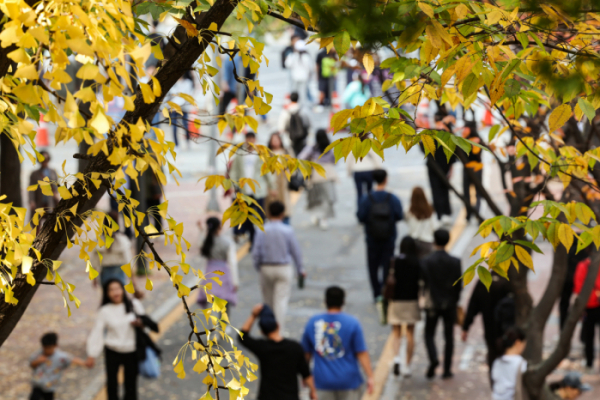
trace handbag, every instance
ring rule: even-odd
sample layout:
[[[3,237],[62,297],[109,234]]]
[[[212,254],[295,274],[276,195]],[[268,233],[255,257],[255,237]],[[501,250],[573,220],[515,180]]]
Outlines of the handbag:
[[[144,377],[150,379],[155,379],[159,377],[160,373],[161,365],[160,360],[157,354],[152,347],[146,346],[145,350],[146,356],[144,360],[139,362],[139,374]]]
[[[385,300],[392,301],[394,296],[396,283],[395,272],[395,262],[397,258],[393,257],[390,262],[390,267],[389,272],[384,285],[383,292],[383,296]]]
[[[296,170],[291,176],[288,185],[289,190],[294,191],[299,191],[301,187],[305,186],[304,178],[299,170]]]
[[[139,372],[141,376],[151,379],[157,379],[160,375],[160,358],[161,350],[156,345],[145,331],[143,327],[136,327],[136,354],[138,358],[139,366]],[[141,319],[144,326],[150,328],[153,332],[158,332],[158,325],[152,319],[145,315],[137,317]]]

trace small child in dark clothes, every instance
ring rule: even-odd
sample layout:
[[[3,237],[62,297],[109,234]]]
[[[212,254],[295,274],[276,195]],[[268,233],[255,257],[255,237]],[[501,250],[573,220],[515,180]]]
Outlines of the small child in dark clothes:
[[[30,365],[33,370],[32,382],[32,392],[30,396],[30,400],[54,400],[55,387],[61,377],[63,371],[73,364],[80,366],[87,366],[84,360],[75,357],[58,349],[58,337],[56,333],[45,333],[41,339],[42,349],[33,354],[30,358]]]

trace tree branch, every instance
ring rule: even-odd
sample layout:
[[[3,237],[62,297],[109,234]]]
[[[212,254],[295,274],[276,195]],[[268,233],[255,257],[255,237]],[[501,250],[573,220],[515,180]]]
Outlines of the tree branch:
[[[270,9],[269,9],[267,13],[267,15],[271,16],[282,21],[286,22],[290,24],[298,27],[304,30],[311,32],[318,32],[318,31],[311,27],[306,28],[302,21],[292,18],[287,18],[280,14]]]

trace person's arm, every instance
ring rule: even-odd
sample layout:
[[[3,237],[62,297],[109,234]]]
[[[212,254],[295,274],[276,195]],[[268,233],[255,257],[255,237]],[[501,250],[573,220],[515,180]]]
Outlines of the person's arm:
[[[460,259],[456,258],[454,259],[455,263],[455,269],[454,278],[452,283],[455,291],[455,296],[457,303],[460,298],[460,295],[463,288],[463,283],[461,278],[462,274],[461,264]]]
[[[36,369],[38,366],[44,363],[49,359],[42,353],[37,356],[33,357],[30,362],[30,366],[32,369]]]
[[[317,400],[317,393],[316,388],[314,383],[314,379],[312,375],[309,376],[305,378],[304,378],[303,382],[309,389],[309,396],[311,400]]]
[[[262,231],[258,231],[255,237],[254,242],[252,249],[252,255],[254,263],[254,266],[257,271],[260,270],[260,265],[262,264],[262,260],[263,256],[262,251],[264,237],[264,233]]]
[[[374,386],[373,374],[371,365],[370,358],[368,351],[363,351],[356,354],[358,360],[364,372],[367,377],[367,393],[372,395]]]
[[[290,115],[288,111],[284,109],[280,114],[280,115],[278,119],[278,131],[282,134],[286,133],[287,131],[289,120]]]
[[[369,196],[364,196],[362,200],[360,202],[357,212],[357,216],[358,220],[362,223],[366,223],[367,222],[368,214],[370,206],[370,201]]]
[[[476,315],[481,312],[481,308],[482,300],[481,298],[482,294],[481,289],[486,290],[485,287],[480,280],[476,285],[472,295],[471,295],[465,316],[462,329],[462,340],[466,341],[468,334],[469,329],[473,322]]]
[[[89,367],[92,367],[94,364],[94,360],[101,354],[104,347],[104,333],[105,325],[104,316],[101,309],[97,316],[96,321],[93,328],[88,337],[87,344],[87,350],[88,358],[85,364]]]
[[[290,230],[289,234],[286,235],[289,247],[290,253],[296,267],[298,275],[304,275],[305,273],[302,261],[302,253],[300,245],[293,231]]]
[[[73,357],[71,360],[71,364],[82,367],[87,367],[88,365],[88,363],[84,360],[80,358],[76,357]]]
[[[249,334],[252,328],[255,321],[263,308],[263,304],[257,304],[252,309],[251,313],[242,326],[240,330],[244,336],[241,336],[241,342],[245,347],[254,352],[255,352],[257,341]]]

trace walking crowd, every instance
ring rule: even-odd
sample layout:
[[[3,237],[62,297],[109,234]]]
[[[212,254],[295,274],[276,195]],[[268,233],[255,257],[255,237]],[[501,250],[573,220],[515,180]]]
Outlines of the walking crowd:
[[[255,132],[245,132],[241,154],[234,156],[227,170],[231,179],[251,178],[258,182],[254,191],[248,186],[238,189],[255,200],[254,210],[266,221],[261,231],[248,221],[233,229],[233,241],[223,229],[220,218],[210,217],[203,224],[206,235],[198,252],[207,260],[205,272],[223,271],[222,285],[213,285],[213,293],[234,308],[240,283],[236,251],[238,243],[247,238],[262,297],[241,327],[239,342],[259,359],[261,378],[258,399],[299,400],[299,379],[309,390],[311,400],[358,400],[363,392],[373,393],[374,377],[364,332],[359,318],[343,311],[348,293],[341,286],[331,285],[324,292],[325,310],[307,320],[300,342],[287,337],[286,316],[295,278],[302,289],[306,276],[303,251],[294,231],[291,192],[302,190],[314,225],[326,231],[335,217],[337,171],[333,151],[324,152],[331,142],[326,127],[311,126],[311,79],[317,78],[319,93],[312,112],[319,112],[336,102],[339,70],[347,71],[342,100],[345,107],[361,106],[373,95],[390,95],[380,91],[388,73],[377,65],[370,77],[364,72],[360,48],[341,55],[321,50],[313,63],[302,30],[295,32],[282,55],[282,66],[289,71],[290,89],[289,103],[278,117],[277,128],[266,144],[274,154],[288,154],[318,163],[326,170],[326,179],[315,173],[307,182],[294,175],[290,181],[283,175],[262,175],[262,161],[252,148],[257,139]],[[356,185],[356,221],[363,225],[366,246],[365,265],[375,310],[379,313],[381,321],[390,325],[393,339],[393,375],[409,378],[414,372],[412,362],[417,341],[416,325],[424,320],[424,344],[430,365],[422,373],[429,379],[434,379],[441,365],[441,379],[453,379],[455,327],[460,327],[462,341],[467,341],[476,316],[482,314],[492,396],[494,400],[525,399],[520,377],[528,366],[522,354],[527,338],[515,324],[514,298],[508,282],[493,272],[489,291],[481,281],[476,284],[465,311],[460,305],[462,268],[460,259],[448,254],[453,218],[448,183],[456,157],[447,159],[440,145],[435,153],[425,157],[432,202],[428,200],[424,187],[414,186],[406,209],[397,195],[388,189],[388,174],[380,158],[373,151],[357,161],[351,154],[346,166]],[[52,399],[62,371],[72,365],[91,367],[103,353],[108,400],[137,400],[137,376],[158,377],[160,350],[149,337],[147,330],[158,331],[158,325],[147,316],[139,297],[130,297],[124,289],[128,277],[121,266],[133,262],[132,245],[125,231],[118,234],[111,248],[99,248],[100,257],[91,264],[102,265],[99,279],[103,292],[101,305],[87,343],[87,360],[76,358],[59,349],[57,335],[49,332],[41,338],[42,348],[31,357],[30,364],[33,372],[31,400]],[[434,115],[420,117],[427,125],[480,142],[475,114],[469,120],[440,105],[431,104]],[[600,325],[600,302],[595,294],[588,301],[583,331],[587,367],[592,368],[595,355],[594,345],[596,325]],[[571,294],[580,292],[590,261],[588,257],[570,253],[571,266],[561,304],[561,313],[568,308]],[[241,89],[233,71],[244,69],[236,58],[225,63],[223,70],[221,114],[238,96]],[[589,388],[575,375],[570,373],[550,387],[562,399],[574,399]],[[468,204],[466,220],[474,219],[481,210],[481,196],[476,188],[471,194],[472,174],[463,168],[463,195]],[[56,181],[56,172],[49,167],[50,155],[44,151],[45,160],[31,176],[31,185],[46,178]],[[58,198],[30,192],[30,209],[53,208]],[[148,206],[160,204],[160,186],[150,180]],[[441,320],[444,342],[443,356],[439,353],[435,335]],[[119,397],[118,370],[124,368],[123,397]],[[199,307],[207,307],[207,297],[202,290],[196,300]],[[481,164],[481,155],[474,150],[468,161]],[[399,239],[399,221],[406,222],[406,234]],[[406,342],[405,360],[399,355],[403,336]],[[263,339],[251,333],[256,320]],[[111,218],[118,220],[117,204],[113,204]],[[179,84],[183,90],[191,90],[184,77]],[[474,167],[472,172],[481,180],[481,169]],[[600,277],[595,292],[600,293]]]

